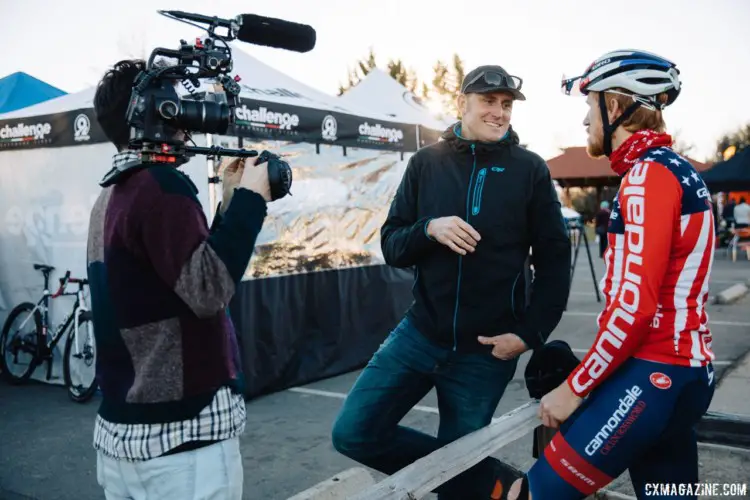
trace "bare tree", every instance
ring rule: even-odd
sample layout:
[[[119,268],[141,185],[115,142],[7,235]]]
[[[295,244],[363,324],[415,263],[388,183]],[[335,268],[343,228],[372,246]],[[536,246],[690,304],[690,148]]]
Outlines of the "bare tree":
[[[338,94],[340,96],[349,89],[355,86],[373,69],[377,68],[376,58],[373,47],[370,47],[368,54],[366,57],[359,60],[354,64],[354,69],[348,68],[347,71],[347,83],[339,85]]]
[[[724,160],[726,151],[728,157],[730,152],[736,152],[746,147],[750,146],[750,123],[747,124],[733,132],[723,135],[717,142],[714,158],[711,158],[715,161],[720,161]]]
[[[695,150],[695,144],[684,140],[682,135],[682,131],[679,129],[672,134],[673,142],[673,150],[682,156],[686,157],[690,156],[691,151]]]

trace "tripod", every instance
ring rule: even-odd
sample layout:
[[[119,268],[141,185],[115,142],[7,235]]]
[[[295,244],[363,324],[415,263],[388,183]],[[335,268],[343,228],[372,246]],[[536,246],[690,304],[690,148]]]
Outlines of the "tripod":
[[[572,236],[575,232],[579,233],[575,243],[575,250],[571,267],[571,288],[582,240],[584,242],[588,259],[595,291],[597,302],[601,302],[601,298],[593,264],[593,262],[589,246],[589,241],[582,220],[580,219],[567,219],[568,230]]]

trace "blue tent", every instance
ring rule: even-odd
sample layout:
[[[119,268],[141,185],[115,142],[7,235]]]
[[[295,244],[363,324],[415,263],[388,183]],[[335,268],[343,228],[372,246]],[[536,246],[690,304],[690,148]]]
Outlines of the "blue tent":
[[[717,163],[710,169],[702,172],[701,175],[708,188],[713,192],[725,191],[725,192],[750,190],[750,147],[745,147],[738,152],[728,160]]]
[[[0,79],[0,113],[6,113],[29,106],[54,98],[61,96],[67,93],[23,72],[17,72]]]

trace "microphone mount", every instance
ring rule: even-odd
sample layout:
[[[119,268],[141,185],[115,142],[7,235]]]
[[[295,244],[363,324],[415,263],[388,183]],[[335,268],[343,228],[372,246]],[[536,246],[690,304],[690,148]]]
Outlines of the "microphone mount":
[[[207,16],[199,14],[173,10],[166,11],[162,10],[157,10],[158,13],[166,17],[183,22],[190,25],[207,31],[211,37],[215,37],[227,42],[235,40],[240,27],[239,21],[239,16],[234,19],[225,19],[214,16]],[[221,35],[216,33],[216,28],[227,28],[227,35]],[[194,23],[199,23],[208,24],[207,28]]]

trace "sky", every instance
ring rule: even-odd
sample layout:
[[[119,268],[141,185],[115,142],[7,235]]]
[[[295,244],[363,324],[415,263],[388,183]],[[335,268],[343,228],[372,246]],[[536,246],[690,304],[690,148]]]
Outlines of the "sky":
[[[384,67],[389,58],[401,58],[423,80],[430,81],[436,60],[449,61],[455,52],[464,60],[467,71],[481,64],[498,64],[522,79],[526,101],[515,103],[512,122],[523,143],[547,159],[559,154],[560,148],[586,144],[582,122],[587,109],[583,98],[563,96],[559,89],[561,75],[578,76],[595,58],[613,49],[634,48],[654,52],[674,61],[680,70],[683,90],[677,102],[664,112],[669,132],[695,147],[690,156],[701,161],[713,154],[718,138],[750,121],[750,99],[748,93],[750,78],[750,0],[631,0],[627,1],[539,0],[470,0],[461,8],[456,1],[392,0],[363,1],[271,0],[260,2],[225,0],[94,1],[90,0],[0,0],[0,29],[5,43],[0,63],[0,77],[22,70],[70,93],[93,86],[108,66],[125,57],[148,55],[154,47],[178,48],[180,39],[195,36],[193,28],[158,14],[155,10],[178,10],[228,18],[245,13],[274,17],[310,25],[317,31],[317,44],[311,52],[299,53],[244,43],[241,49],[292,77],[333,96],[350,68],[373,47],[379,66]],[[244,82],[252,82],[252,75],[241,75]]]

